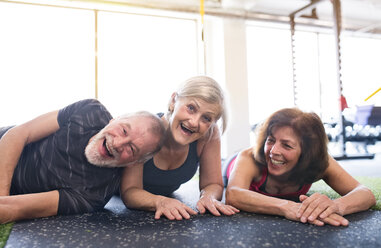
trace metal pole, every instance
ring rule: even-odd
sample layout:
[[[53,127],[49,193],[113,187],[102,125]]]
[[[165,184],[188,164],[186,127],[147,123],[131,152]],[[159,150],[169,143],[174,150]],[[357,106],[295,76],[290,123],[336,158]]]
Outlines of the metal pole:
[[[295,40],[295,18],[300,17],[302,14],[312,10],[320,3],[325,1],[327,0],[312,0],[311,3],[293,12],[289,15],[290,20],[291,38],[292,65],[293,75],[293,94],[294,106],[298,106],[298,96],[297,88],[296,67],[296,61]]]
[[[98,99],[98,10],[94,10],[95,20],[94,19],[95,23],[95,99]]]
[[[334,28],[335,40],[336,55],[337,75],[337,85],[338,83],[337,94],[338,121],[338,125],[340,134],[338,142],[341,147],[340,147],[342,155],[345,157],[346,155],[345,138],[345,130],[341,104],[342,89],[341,70],[341,47],[340,43],[341,27],[341,4],[340,0],[331,0],[333,7]]]
[[[297,96],[297,89],[296,70],[296,65],[295,56],[296,58],[295,51],[295,22],[294,17],[292,14],[290,17],[291,41],[291,49],[292,63],[292,67],[293,85],[293,96],[294,106],[297,106],[298,101]]]

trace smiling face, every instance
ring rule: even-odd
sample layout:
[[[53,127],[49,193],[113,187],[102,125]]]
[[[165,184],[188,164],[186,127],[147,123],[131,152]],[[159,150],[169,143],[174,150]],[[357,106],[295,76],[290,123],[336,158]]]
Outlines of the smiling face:
[[[123,167],[134,163],[146,154],[155,150],[159,141],[159,137],[151,133],[149,130],[151,126],[152,122],[149,118],[142,116],[131,116],[133,117],[120,118],[110,121],[110,123],[91,139],[85,150],[85,154],[89,162],[95,165],[103,167]]]
[[[283,127],[274,128],[272,133],[268,136],[265,142],[264,151],[269,174],[275,176],[281,176],[285,174],[293,169],[297,163],[301,154],[301,146],[298,137],[295,133],[291,127],[285,126]]]
[[[173,110],[169,120],[169,127],[174,140],[178,143],[184,145],[189,144],[198,139],[202,137],[207,133],[211,126],[215,124],[219,115],[220,109],[218,104],[212,104],[197,98],[186,97],[180,98],[174,96],[171,106]]]

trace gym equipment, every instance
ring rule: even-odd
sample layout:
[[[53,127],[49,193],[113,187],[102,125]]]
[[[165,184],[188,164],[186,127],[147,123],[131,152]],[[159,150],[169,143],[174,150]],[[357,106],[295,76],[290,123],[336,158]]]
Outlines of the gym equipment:
[[[340,155],[334,156],[336,160],[349,159],[373,159],[375,155],[367,152],[365,148],[366,154],[348,155],[346,151],[346,142],[351,141],[352,136],[346,133],[346,129],[344,123],[345,122],[342,111],[342,101],[341,103],[342,96],[341,65],[340,35],[341,33],[341,0],[331,0],[333,7],[333,15],[334,23],[333,27],[335,35],[336,59],[337,69],[338,97],[337,106],[337,110],[338,122],[334,125],[336,135],[332,138],[332,133],[328,134],[330,138],[335,140],[340,146]],[[298,100],[296,73],[295,52],[295,18],[300,16],[307,11],[312,10],[312,15],[316,18],[316,5],[327,0],[311,0],[311,3],[293,12],[289,15],[290,19],[291,39],[292,58],[293,76],[294,106],[297,106]]]

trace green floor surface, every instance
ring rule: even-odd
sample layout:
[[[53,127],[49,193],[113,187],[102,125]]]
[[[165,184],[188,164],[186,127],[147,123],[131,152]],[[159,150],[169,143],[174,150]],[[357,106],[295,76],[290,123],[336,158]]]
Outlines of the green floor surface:
[[[6,242],[7,241],[13,225],[13,223],[9,223],[7,224],[0,224],[0,248],[3,248],[5,246]]]
[[[376,205],[371,208],[371,209],[376,210],[381,210],[381,178],[369,177],[355,177],[360,183],[366,186],[370,189],[371,189],[376,199]],[[340,194],[338,194],[333,190],[322,180],[320,180],[312,185],[311,189],[309,190],[308,195],[318,192],[324,194],[328,196],[332,199],[338,198]]]

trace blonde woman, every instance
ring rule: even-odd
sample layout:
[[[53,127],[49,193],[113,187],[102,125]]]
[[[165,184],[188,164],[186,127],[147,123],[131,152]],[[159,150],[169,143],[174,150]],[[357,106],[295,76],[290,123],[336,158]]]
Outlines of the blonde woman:
[[[231,215],[239,211],[235,208],[221,203],[223,185],[221,171],[220,138],[220,131],[216,124],[221,118],[223,132],[226,127],[226,116],[225,99],[222,90],[216,81],[209,77],[203,76],[197,76],[189,79],[171,96],[167,113],[161,117],[166,127],[165,140],[162,149],[147,162],[127,169],[124,174],[121,186],[121,195],[124,202],[127,207],[155,212],[155,219],[159,219],[163,215],[171,220],[189,219],[191,215],[198,213],[194,210],[176,199],[168,197],[183,184],[194,176],[199,166],[200,179],[199,183],[200,193],[200,198],[197,204],[197,208],[200,213],[204,213],[208,210],[212,214],[218,216],[222,214]]]

